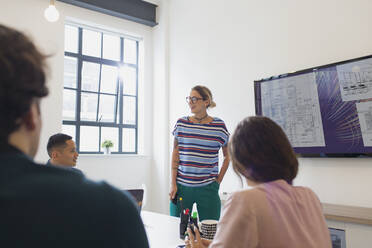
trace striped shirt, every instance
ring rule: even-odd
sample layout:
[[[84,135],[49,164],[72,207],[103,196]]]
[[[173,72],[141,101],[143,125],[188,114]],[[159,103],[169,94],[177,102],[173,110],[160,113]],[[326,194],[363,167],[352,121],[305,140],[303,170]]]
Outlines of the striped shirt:
[[[186,117],[181,117],[176,124],[173,133],[178,142],[179,152],[179,163],[177,175],[177,182],[186,186],[203,186],[211,183],[218,177],[218,154],[220,148],[227,145],[229,137],[229,133],[224,123],[221,119],[214,117],[212,122],[204,124],[199,124],[193,123]]]

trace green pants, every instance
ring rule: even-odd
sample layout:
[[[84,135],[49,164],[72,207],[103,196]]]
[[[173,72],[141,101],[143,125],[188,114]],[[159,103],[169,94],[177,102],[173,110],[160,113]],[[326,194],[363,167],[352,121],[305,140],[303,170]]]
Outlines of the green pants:
[[[198,212],[199,220],[210,219],[219,220],[220,216],[221,207],[221,203],[220,198],[218,192],[219,188],[219,184],[215,181],[205,186],[197,187],[190,187],[181,185],[177,183],[178,195],[178,199],[182,196],[182,203],[178,200],[176,205],[170,202],[170,215],[173,216],[179,217],[180,215],[181,208],[185,209],[187,208],[192,210],[193,203],[196,203]]]

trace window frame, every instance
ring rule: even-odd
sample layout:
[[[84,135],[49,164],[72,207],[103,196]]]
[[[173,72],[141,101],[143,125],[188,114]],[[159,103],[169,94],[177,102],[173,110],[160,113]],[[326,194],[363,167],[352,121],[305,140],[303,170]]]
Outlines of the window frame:
[[[63,89],[72,90],[76,93],[75,116],[75,120],[66,120],[62,116],[62,125],[75,126],[75,141],[78,154],[104,154],[103,150],[101,146],[103,140],[101,140],[102,127],[112,127],[118,129],[118,152],[111,152],[111,154],[138,154],[138,103],[139,57],[139,44],[140,40],[123,34],[113,33],[109,31],[90,27],[73,23],[66,22],[63,27],[70,26],[78,28],[78,46],[77,53],[64,51],[64,59],[67,57],[77,59],[76,88],[66,87],[63,83]],[[119,73],[121,67],[128,67],[136,69],[135,84],[136,82],[135,88],[136,90],[135,95],[124,94],[123,81],[118,74],[116,89],[116,93],[110,93],[100,92],[101,86],[101,81],[102,65],[116,66]],[[99,83],[97,91],[82,90],[82,74],[83,62],[88,62],[95,63],[100,65],[99,79]],[[101,52],[100,57],[96,57],[83,54],[83,29],[98,32],[101,34]],[[99,131],[98,136],[98,151],[81,151],[80,146],[80,130],[81,126],[85,126],[98,127]],[[96,121],[91,121],[81,120],[81,93],[92,93],[97,94],[97,110]],[[120,60],[118,61],[103,58],[103,37],[105,34],[110,35],[114,35],[120,38]],[[100,95],[106,95],[115,96],[114,122],[101,122],[99,118],[100,100]],[[123,124],[124,118],[124,96],[135,97],[135,124]],[[124,46],[124,39],[129,39],[136,42],[136,63],[134,64],[124,62],[125,49]],[[135,144],[134,151],[123,151],[123,129],[126,128],[135,129]]]

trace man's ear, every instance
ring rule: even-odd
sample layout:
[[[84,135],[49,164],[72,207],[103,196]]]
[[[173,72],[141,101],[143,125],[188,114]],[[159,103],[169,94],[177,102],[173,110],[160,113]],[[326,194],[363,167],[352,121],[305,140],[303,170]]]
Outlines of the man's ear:
[[[37,125],[37,121],[38,123],[40,116],[39,118],[40,113],[38,109],[37,103],[33,102],[30,107],[30,109],[29,111],[23,118],[24,123],[26,128],[31,131],[35,129]]]
[[[58,151],[55,150],[51,152],[51,157],[52,159],[56,159],[57,158],[59,154],[58,155]]]

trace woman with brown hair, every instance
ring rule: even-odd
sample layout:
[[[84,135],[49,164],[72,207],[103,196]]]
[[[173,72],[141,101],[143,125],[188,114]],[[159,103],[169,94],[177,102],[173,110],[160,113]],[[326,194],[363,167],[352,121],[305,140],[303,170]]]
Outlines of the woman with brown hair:
[[[188,230],[190,238],[187,242],[190,247],[246,247],[307,248],[331,248],[330,235],[322,212],[322,208],[319,199],[309,188],[293,186],[292,183],[297,174],[298,168],[298,162],[294,152],[283,130],[274,122],[266,117],[256,116],[258,117],[248,117],[239,123],[229,143],[229,153],[232,160],[234,171],[245,178],[251,189],[235,192],[227,201],[213,241],[201,240],[199,232],[195,229],[196,237]]]
[[[186,99],[191,111],[192,116],[186,116],[178,119],[173,132],[175,138],[172,156],[171,186],[169,195],[171,200],[170,205],[170,214],[173,216],[180,216],[180,211],[187,208],[191,210],[194,202],[196,203],[199,216],[199,220],[208,219],[212,219],[219,220],[221,207],[221,202],[218,192],[220,184],[224,176],[229,164],[229,159],[227,149],[229,134],[223,120],[208,115],[207,110],[216,106],[210,90],[204,86],[198,85],[193,87],[189,95]],[[221,169],[219,171],[219,150],[222,149],[224,157]],[[182,203],[178,200],[182,196]]]

